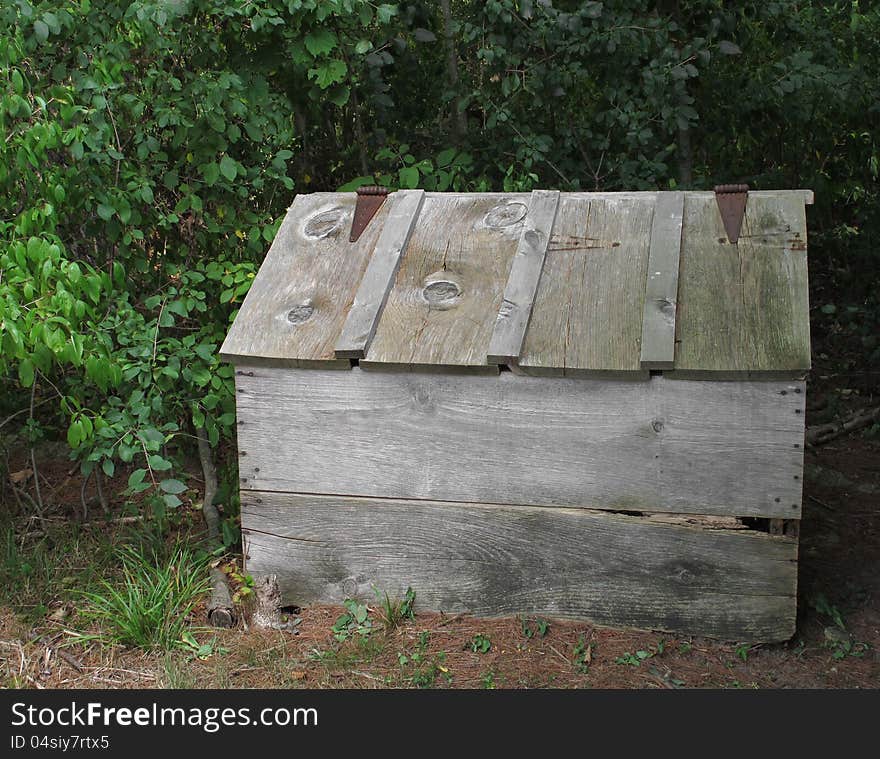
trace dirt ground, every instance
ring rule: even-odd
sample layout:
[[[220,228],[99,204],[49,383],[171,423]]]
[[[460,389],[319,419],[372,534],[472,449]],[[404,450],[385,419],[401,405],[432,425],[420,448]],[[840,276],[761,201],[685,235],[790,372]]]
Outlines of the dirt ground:
[[[21,523],[15,538],[22,554],[40,549],[48,557],[46,585],[29,578],[4,577],[0,624],[0,684],[10,687],[59,688],[99,687],[128,688],[369,688],[392,687],[481,688],[874,688],[880,686],[880,437],[860,431],[806,451],[804,511],[800,543],[798,628],[793,640],[782,644],[751,646],[644,631],[605,629],[582,622],[512,618],[490,619],[422,613],[387,632],[377,622],[372,634],[338,642],[330,629],[342,611],[341,607],[313,606],[296,611],[296,632],[274,631],[202,629],[195,634],[203,650],[154,653],[97,644],[70,645],[71,631],[77,629],[77,611],[68,589],[84,581],[90,566],[91,533],[100,532],[103,546],[120,542],[133,524],[79,526],[75,548],[53,537],[52,530],[67,531],[79,502],[81,483],[68,461],[52,460],[49,454],[40,469],[46,480],[44,496],[58,504],[44,535],[31,524]],[[865,405],[868,399],[851,396],[838,382],[823,384],[820,378],[808,396],[808,425],[826,421],[852,406]],[[182,511],[181,530],[198,519],[198,511]],[[195,623],[204,622],[204,609],[197,610]],[[200,481],[194,474],[189,483],[196,489]],[[10,470],[27,465],[23,457]]]

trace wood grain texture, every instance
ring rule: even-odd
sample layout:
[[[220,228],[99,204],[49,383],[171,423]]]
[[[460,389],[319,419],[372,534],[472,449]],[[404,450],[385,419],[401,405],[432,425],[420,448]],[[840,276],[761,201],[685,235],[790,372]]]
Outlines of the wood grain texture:
[[[529,195],[426,193],[418,224],[411,238],[365,361],[369,363],[406,365],[465,366],[485,365],[488,345],[529,201]]]
[[[656,191],[634,191],[630,192],[573,192],[564,194],[568,197],[575,199],[611,199],[623,197],[649,199],[656,196]],[[812,190],[804,189],[793,189],[789,190],[751,190],[748,196],[764,199],[775,199],[790,196],[797,196],[807,205],[812,205],[814,201],[814,194]],[[701,199],[714,199],[716,194],[712,191],[688,191],[688,195]]]
[[[363,358],[375,333],[380,317],[398,270],[401,258],[415,227],[424,198],[424,190],[399,190],[391,195],[388,216],[347,316],[344,326],[335,346],[336,358]]]
[[[488,363],[505,364],[518,359],[520,354],[542,271],[546,252],[551,236],[560,196],[558,191],[532,191],[529,210],[511,268],[489,346],[487,358]]]
[[[643,368],[656,369],[665,369],[674,367],[675,343],[675,327],[678,292],[679,260],[681,244],[684,200],[684,192],[660,192],[657,197],[651,233],[642,328],[640,363]]]
[[[640,345],[650,233],[656,194],[605,196],[596,197],[580,193],[562,195],[519,364],[524,369],[551,370],[555,373],[640,371]]]
[[[765,196],[749,192],[742,233],[737,245],[729,244],[714,198],[691,192],[686,194],[677,322],[675,372],[704,372],[739,374],[767,372],[791,372],[793,376],[802,375],[810,366],[809,312],[807,274],[806,229],[803,193],[795,192]]]
[[[236,376],[241,486],[245,489],[475,502],[570,506],[629,511],[799,518],[803,459],[803,383],[671,381],[659,376],[640,382],[518,376],[506,371],[495,377],[362,371],[301,371],[241,366]]]
[[[285,603],[339,602],[349,597],[373,598],[373,586],[401,598],[408,585],[416,589],[418,608],[490,616],[535,614],[588,619],[598,624],[653,629],[741,641],[785,640],[795,632],[797,540],[746,531],[711,530],[653,523],[639,518],[570,509],[425,502],[245,492],[241,498],[247,572],[253,575],[277,574]]]
[[[296,197],[284,220],[228,334],[220,352],[222,358],[236,362],[252,357],[300,362],[335,361],[334,348],[352,301],[388,213],[386,202],[356,243],[349,243],[348,239],[355,202],[355,193],[316,193]]]

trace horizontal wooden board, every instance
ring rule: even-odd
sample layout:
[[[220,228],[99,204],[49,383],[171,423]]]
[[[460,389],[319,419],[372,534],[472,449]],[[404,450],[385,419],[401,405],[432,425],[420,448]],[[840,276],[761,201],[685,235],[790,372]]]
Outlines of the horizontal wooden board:
[[[221,357],[237,362],[254,356],[303,364],[307,362],[335,362],[334,348],[375,244],[383,228],[389,203],[384,204],[356,243],[348,242],[356,197],[355,193],[316,193],[297,196],[280,227],[220,351]]]
[[[242,366],[236,377],[241,481],[244,489],[475,502],[569,506],[634,511],[793,518],[800,517],[803,455],[803,383],[671,381],[659,376],[644,382],[519,376],[507,371],[495,377],[362,371],[339,372]]]
[[[571,373],[641,371],[640,346],[649,244],[656,194],[641,196],[624,194],[614,197],[597,197],[562,194],[519,362],[522,369],[548,371],[562,375]]]
[[[679,287],[679,308],[676,323],[675,371],[686,373],[738,374],[789,371],[794,377],[810,369],[810,347],[807,269],[807,239],[804,200],[799,192],[771,196],[749,193],[741,235],[737,244],[729,244],[715,198],[696,193],[686,193]]]
[[[410,239],[366,358],[368,363],[445,366],[485,366],[488,347],[522,226],[528,210],[529,195],[426,193],[416,228]]]
[[[276,574],[286,603],[341,602],[350,596],[373,600],[373,586],[401,598],[408,585],[416,590],[417,608],[491,616],[533,614],[589,619],[598,624],[653,629],[741,641],[783,640],[795,633],[797,541],[749,531],[713,530],[653,523],[646,519],[571,509],[444,503],[246,492],[241,496],[247,571],[253,575]]]

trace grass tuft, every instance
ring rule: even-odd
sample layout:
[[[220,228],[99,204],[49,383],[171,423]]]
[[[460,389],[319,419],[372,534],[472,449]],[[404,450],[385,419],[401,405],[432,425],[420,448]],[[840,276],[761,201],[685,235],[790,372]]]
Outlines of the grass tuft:
[[[98,626],[98,632],[81,634],[77,640],[81,642],[96,640],[108,644],[119,644],[151,650],[168,651],[188,647],[184,635],[191,628],[190,616],[199,599],[209,588],[206,558],[179,542],[171,549],[166,558],[159,558],[155,552],[148,554],[130,546],[123,547],[117,554],[122,566],[122,579],[114,583],[104,579],[99,581],[99,590],[81,592],[86,604],[79,614],[88,626]]]

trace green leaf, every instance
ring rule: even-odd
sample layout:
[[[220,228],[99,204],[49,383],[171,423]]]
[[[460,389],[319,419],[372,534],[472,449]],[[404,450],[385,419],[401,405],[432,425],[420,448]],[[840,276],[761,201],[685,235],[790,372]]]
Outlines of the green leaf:
[[[185,492],[188,488],[184,483],[176,479],[166,479],[160,482],[160,487],[165,493],[178,494]]]
[[[220,171],[226,179],[230,181],[234,180],[238,172],[236,162],[232,158],[226,155],[221,160],[219,166]]]
[[[337,39],[335,34],[331,31],[325,28],[319,28],[306,35],[304,42],[307,51],[315,58],[328,53],[337,46]]]
[[[417,187],[419,180],[419,170],[415,167],[406,167],[399,170],[399,178],[401,188],[408,189],[413,189]]]
[[[166,471],[171,469],[171,463],[161,456],[157,454],[149,455],[148,461],[150,468],[156,471]]]
[[[109,221],[115,213],[116,209],[110,205],[104,204],[99,204],[97,208],[97,212],[99,217],[105,221]]]
[[[162,497],[167,508],[175,508],[181,505],[182,501],[174,494],[166,494]]]
[[[82,442],[83,434],[82,426],[79,420],[75,420],[69,425],[67,433],[67,440],[70,447],[75,449]]]
[[[742,52],[740,47],[731,41],[723,40],[718,43],[719,52],[725,55],[738,55]]]
[[[33,385],[35,376],[35,370],[33,362],[31,360],[26,358],[19,363],[18,369],[19,379],[22,387],[29,388]]]
[[[212,362],[215,354],[215,344],[211,343],[200,343],[195,348],[195,353],[203,360],[207,362]]]
[[[135,469],[128,477],[128,487],[132,488],[136,487],[142,483],[147,475],[147,469]]]
[[[360,176],[337,188],[337,192],[352,192],[363,186],[376,184],[376,179],[372,176]]]
[[[382,4],[377,9],[377,17],[380,24],[387,24],[393,16],[397,14],[398,10],[397,6],[389,4]]]
[[[189,314],[186,304],[181,300],[176,300],[166,304],[166,310],[186,318]]]
[[[346,64],[340,60],[333,59],[315,68],[309,69],[308,74],[309,78],[314,80],[321,89],[326,89],[336,83],[343,81],[348,70]]]
[[[115,470],[115,466],[114,462],[110,459],[105,458],[102,463],[102,469],[106,476],[110,478],[114,477]]]
[[[369,40],[363,39],[356,44],[355,49],[356,54],[363,54],[369,51],[373,46]]]
[[[350,95],[350,88],[343,86],[336,86],[329,90],[328,95],[328,100],[338,107],[342,107],[348,102]]]
[[[215,162],[209,162],[211,163],[204,164],[200,167],[205,181],[208,186],[213,186],[219,177],[220,171],[219,165]]]
[[[457,148],[450,148],[438,153],[436,159],[438,167],[445,167],[451,164],[457,152]]]
[[[46,41],[49,35],[49,27],[43,20],[36,20],[33,25],[34,32],[37,39],[41,43]]]
[[[174,326],[175,321],[173,316],[170,311],[166,307],[162,312],[159,318],[159,326],[165,328]]]

